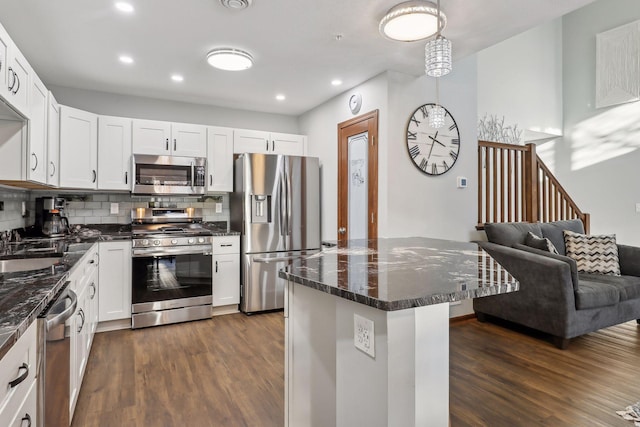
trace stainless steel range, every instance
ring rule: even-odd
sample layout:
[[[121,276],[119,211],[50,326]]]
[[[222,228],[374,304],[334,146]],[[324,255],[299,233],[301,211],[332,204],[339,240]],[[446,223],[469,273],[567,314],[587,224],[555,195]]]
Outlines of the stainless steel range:
[[[132,231],[133,235],[132,256],[132,329],[200,319],[210,318],[212,313],[212,243],[211,232],[202,225],[202,210],[195,208],[141,208],[132,210]]]

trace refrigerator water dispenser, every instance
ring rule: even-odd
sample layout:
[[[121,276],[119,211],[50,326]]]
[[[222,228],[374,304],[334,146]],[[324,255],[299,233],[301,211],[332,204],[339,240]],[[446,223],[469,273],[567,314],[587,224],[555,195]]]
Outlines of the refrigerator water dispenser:
[[[252,195],[251,199],[252,203],[251,222],[254,223],[271,223],[271,195]]]

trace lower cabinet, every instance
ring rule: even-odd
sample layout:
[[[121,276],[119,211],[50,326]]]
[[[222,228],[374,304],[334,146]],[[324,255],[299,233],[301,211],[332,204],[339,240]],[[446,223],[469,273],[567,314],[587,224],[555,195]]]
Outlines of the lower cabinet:
[[[100,263],[99,270],[100,279],[99,296],[99,315],[98,320],[101,322],[131,318],[131,303],[132,298],[131,293],[131,271],[132,267],[131,260],[131,241],[123,241],[121,242],[99,242]]]
[[[98,279],[99,265],[98,244],[95,244],[74,267],[69,276],[70,286],[77,296],[78,301],[76,311],[70,320],[70,339],[71,343],[70,356],[70,420],[72,420],[87,364],[98,318],[98,309],[99,287]]]
[[[240,303],[240,253],[239,236],[222,236],[213,238],[213,288],[212,292],[213,296],[213,300],[212,305],[215,307],[231,305],[236,305]]]
[[[0,360],[0,381],[3,385],[0,389],[0,426],[20,426],[37,425],[37,389],[36,382],[37,360],[37,321],[34,321],[7,353]]]

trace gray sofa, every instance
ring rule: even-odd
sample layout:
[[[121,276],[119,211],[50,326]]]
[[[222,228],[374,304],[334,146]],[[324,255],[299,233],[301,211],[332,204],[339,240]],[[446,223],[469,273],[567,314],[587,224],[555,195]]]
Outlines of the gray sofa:
[[[603,328],[636,319],[640,324],[640,248],[617,244],[621,276],[578,272],[576,261],[566,256],[563,229],[584,234],[582,222],[577,220],[546,223],[498,223],[485,225],[488,242],[478,242],[488,252],[520,282],[520,291],[511,293],[474,299],[473,306],[479,320],[483,321],[489,316],[507,320],[551,335],[556,346],[563,349],[567,347],[570,339]],[[524,245],[525,239],[529,231],[538,236],[548,238],[558,250],[558,255]]]

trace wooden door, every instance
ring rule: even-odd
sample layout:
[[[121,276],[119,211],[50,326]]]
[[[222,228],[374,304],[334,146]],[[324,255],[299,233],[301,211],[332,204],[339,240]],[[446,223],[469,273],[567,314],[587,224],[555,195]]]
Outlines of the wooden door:
[[[339,241],[353,239],[377,239],[378,219],[377,204],[378,190],[378,109],[368,113],[338,124],[338,228],[337,233]]]

